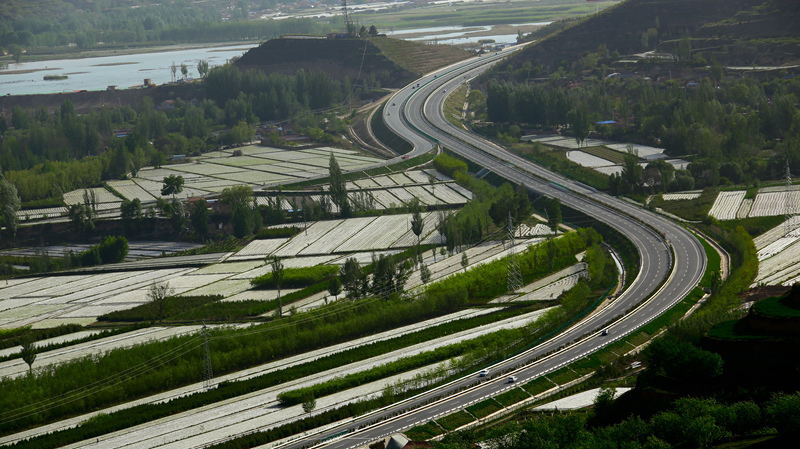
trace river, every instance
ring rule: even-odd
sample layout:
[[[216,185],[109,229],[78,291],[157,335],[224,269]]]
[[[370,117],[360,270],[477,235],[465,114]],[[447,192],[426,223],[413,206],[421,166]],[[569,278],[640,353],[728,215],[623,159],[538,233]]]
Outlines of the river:
[[[148,53],[74,59],[49,60],[32,62],[10,63],[5,70],[0,70],[0,95],[12,95],[69,92],[77,90],[105,90],[110,84],[122,89],[143,84],[145,78],[150,78],[154,84],[164,84],[172,81],[172,72],[170,68],[174,62],[178,67],[176,78],[182,78],[180,67],[182,63],[187,65],[189,78],[198,77],[197,64],[200,60],[207,60],[210,67],[223,64],[232,57],[239,56],[259,43],[247,42],[233,45],[196,48]],[[68,79],[48,81],[43,80],[45,75],[66,75]]]

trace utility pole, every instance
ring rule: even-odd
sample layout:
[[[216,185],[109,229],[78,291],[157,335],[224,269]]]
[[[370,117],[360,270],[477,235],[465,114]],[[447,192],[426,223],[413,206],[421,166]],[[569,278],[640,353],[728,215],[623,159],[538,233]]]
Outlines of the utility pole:
[[[787,158],[785,174],[786,179],[785,200],[785,220],[784,224],[785,230],[784,236],[788,236],[793,230],[793,226],[795,211],[794,205],[792,201],[792,180],[789,162]]]
[[[513,219],[509,211],[508,224],[508,235],[510,243],[507,271],[507,288],[510,293],[514,293],[522,288],[522,281],[518,258],[515,249],[515,243],[514,239],[515,232],[515,228],[513,224]]]
[[[204,365],[203,372],[204,390],[210,390],[213,385],[213,372],[211,358],[209,341],[210,337],[206,324],[203,322],[202,332],[203,340],[203,347]]]

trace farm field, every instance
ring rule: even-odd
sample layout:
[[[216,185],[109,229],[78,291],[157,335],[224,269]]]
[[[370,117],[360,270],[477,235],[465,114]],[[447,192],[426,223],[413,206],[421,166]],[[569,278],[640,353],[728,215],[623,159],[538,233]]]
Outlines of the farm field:
[[[144,203],[152,203],[161,197],[160,192],[164,177],[171,175],[181,175],[185,181],[183,191],[178,196],[182,199],[199,196],[205,196],[222,192],[225,188],[243,184],[258,189],[269,186],[300,181],[313,177],[327,175],[330,153],[333,152],[343,170],[364,169],[378,163],[380,159],[362,155],[355,151],[323,147],[314,149],[286,150],[251,145],[236,149],[242,151],[243,156],[233,156],[234,149],[230,149],[208,153],[196,158],[194,162],[167,166],[160,168],[145,167],[133,179],[121,181],[109,181],[108,185],[125,199],[132,200],[137,198]],[[95,190],[99,203],[115,203],[118,210],[121,199],[101,187]],[[67,205],[83,203],[83,189],[63,194]],[[50,214],[55,211],[39,212]]]
[[[758,193],[754,201],[748,216],[753,217],[769,216],[784,215],[786,206],[786,191],[779,191],[777,192]],[[793,204],[800,204],[800,191],[789,191],[790,199]]]
[[[720,220],[732,220],[736,218],[742,202],[745,199],[746,191],[742,190],[743,191],[723,191],[719,193],[708,215]]]
[[[614,164],[618,165],[624,163],[624,153],[610,149],[606,147],[602,146],[597,146],[591,147],[582,148],[581,151],[605,160],[610,161],[610,164]]]
[[[582,392],[533,408],[534,411],[557,410],[573,410],[588,407],[593,405],[600,391],[600,387],[594,389]],[[615,398],[631,390],[631,388],[625,387],[617,387]]]
[[[202,246],[198,244],[183,242],[153,241],[132,241],[128,242],[129,249],[128,254],[125,260],[130,261],[148,258],[159,257],[166,254],[171,254]],[[36,255],[37,251],[40,253],[46,253],[52,256],[61,257],[69,251],[76,253],[84,251],[92,245],[86,244],[69,244],[67,245],[56,245],[44,247],[30,248],[16,248],[8,250],[0,251],[0,255],[28,256],[28,257]]]
[[[618,165],[613,162],[582,151],[574,150],[576,151],[567,151],[566,154],[567,159],[582,166],[592,168]]]
[[[178,327],[151,327],[74,345],[50,351],[38,353],[34,366],[35,370],[48,366],[100,353],[114,349],[129,347],[152,340],[163,340],[180,335],[196,333],[202,326],[180,326]],[[20,358],[0,362],[0,377],[14,377],[26,374],[29,366]],[[70,334],[57,338],[71,337],[75,339],[82,338],[76,335],[81,333]],[[100,331],[85,331],[95,333]]]
[[[800,239],[800,218],[792,217],[790,224],[790,232],[786,235],[786,221],[755,238],[754,243],[758,252],[759,267],[757,276],[751,287],[766,285],[792,285],[800,280]]]
[[[309,386],[342,376],[358,372],[417,354],[500,330],[522,327],[538,318],[545,310],[533,312],[442,337],[355,363],[228,400],[158,420],[154,422],[110,434],[103,437],[104,447],[150,447],[163,444],[167,447],[184,447],[207,443],[268,425],[276,425],[294,421],[301,418],[300,406],[278,407],[277,394],[285,390]],[[421,368],[317,399],[317,412],[372,395],[381,393],[387,383],[409,379],[419,373],[432,369],[436,365]],[[95,442],[90,440],[73,447],[95,446]]]
[[[273,371],[287,368],[312,361],[323,356],[340,352],[375,342],[386,340],[448,322],[480,316],[491,312],[492,309],[468,309],[377,334],[290,357],[233,373],[216,377],[214,382],[245,380]],[[37,435],[75,426],[100,413],[107,413],[145,403],[165,402],[173,398],[189,395],[203,390],[203,382],[194,384],[116,406],[96,412],[86,414],[0,438],[0,445]]]
[[[662,194],[662,199],[665,201],[688,200],[693,200],[699,198],[702,192],[694,192],[690,193],[686,192],[684,193],[666,193]]]

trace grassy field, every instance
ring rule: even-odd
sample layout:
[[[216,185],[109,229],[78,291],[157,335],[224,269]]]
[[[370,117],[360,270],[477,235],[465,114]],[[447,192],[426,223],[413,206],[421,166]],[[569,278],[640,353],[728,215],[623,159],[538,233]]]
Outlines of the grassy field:
[[[461,128],[461,122],[460,122],[463,112],[463,108],[467,93],[467,86],[462,84],[448,95],[443,107],[444,114],[450,123],[457,127]]]
[[[437,419],[437,422],[444,428],[451,431],[471,422],[475,421],[475,418],[471,416],[471,415],[464,411],[459,411]]]
[[[669,213],[691,221],[700,221],[707,217],[709,212],[715,201],[718,193],[716,189],[710,188],[705,188],[700,197],[692,200],[686,200],[664,201],[657,198],[650,202],[655,207],[660,208]]]
[[[441,429],[435,422],[430,422],[425,424],[414,427],[406,431],[405,433],[407,437],[414,441],[419,441],[426,440],[445,433],[445,430]]]
[[[490,415],[503,408],[497,401],[492,398],[483,401],[466,408],[466,410],[479,419]]]
[[[453,46],[445,45],[421,45],[416,42],[397,39],[377,38],[370,38],[371,42],[377,46],[388,58],[405,68],[417,74],[422,75],[472,56],[469,52]]]
[[[514,388],[506,392],[495,397],[496,401],[506,407],[510,406],[530,397],[530,396],[526,391],[521,388]]]
[[[601,158],[612,162],[616,164],[623,164],[625,155],[619,152],[608,148],[603,146],[593,146],[595,147],[581,148],[581,151]]]

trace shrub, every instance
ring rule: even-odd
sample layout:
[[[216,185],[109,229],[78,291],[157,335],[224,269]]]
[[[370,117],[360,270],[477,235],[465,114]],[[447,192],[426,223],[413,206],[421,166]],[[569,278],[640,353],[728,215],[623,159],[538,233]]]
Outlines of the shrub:
[[[339,270],[339,266],[329,265],[318,265],[318,266],[298,268],[285,268],[283,278],[281,284],[281,288],[300,288],[323,282],[338,274]],[[277,286],[272,278],[272,273],[268,273],[257,277],[251,280],[251,284],[259,288],[276,288]]]

